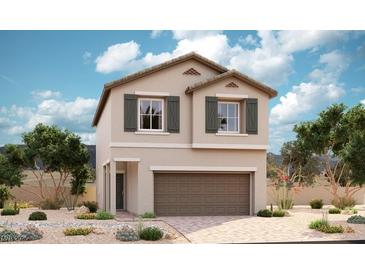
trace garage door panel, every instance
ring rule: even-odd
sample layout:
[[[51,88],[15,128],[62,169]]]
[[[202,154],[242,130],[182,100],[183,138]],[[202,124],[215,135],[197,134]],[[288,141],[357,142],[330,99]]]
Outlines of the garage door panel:
[[[155,213],[160,216],[175,216],[214,215],[249,215],[249,175],[245,174],[210,174],[204,173],[200,174],[192,173],[156,173],[154,189],[155,195]]]

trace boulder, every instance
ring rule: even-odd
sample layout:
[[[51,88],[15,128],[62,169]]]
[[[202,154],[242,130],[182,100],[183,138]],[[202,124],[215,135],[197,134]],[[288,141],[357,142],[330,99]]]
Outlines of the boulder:
[[[82,206],[80,207],[75,210],[75,214],[78,215],[86,213],[90,213],[90,211],[86,206]]]

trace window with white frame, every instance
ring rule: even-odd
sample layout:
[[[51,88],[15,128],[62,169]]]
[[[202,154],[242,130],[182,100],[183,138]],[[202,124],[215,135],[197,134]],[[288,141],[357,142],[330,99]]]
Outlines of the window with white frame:
[[[229,102],[221,101],[223,102],[218,102],[218,130],[219,132],[228,133],[239,133],[239,126],[240,122],[239,111],[239,103],[237,102]]]
[[[155,99],[141,98],[137,101],[139,102],[138,115],[138,129],[142,131],[163,131],[164,112],[163,111],[163,99]]]

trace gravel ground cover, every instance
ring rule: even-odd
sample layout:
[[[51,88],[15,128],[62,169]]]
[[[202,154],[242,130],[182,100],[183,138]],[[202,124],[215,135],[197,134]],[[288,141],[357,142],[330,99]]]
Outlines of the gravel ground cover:
[[[0,227],[4,228],[5,227],[12,229],[18,232],[29,224],[33,224],[44,232],[43,238],[39,240],[30,242],[11,242],[6,244],[28,244],[32,243],[47,244],[118,244],[128,244],[128,242],[122,242],[116,239],[115,236],[116,230],[126,224],[136,227],[138,226],[139,222],[136,218],[130,218],[129,215],[121,214],[121,217],[117,216],[116,220],[79,220],[74,218],[74,212],[65,209],[55,210],[41,210],[47,214],[47,221],[28,221],[29,214],[40,209],[33,208],[31,209],[21,209],[19,215],[9,216],[0,216]],[[184,243],[188,242],[184,237],[169,225],[163,221],[155,220],[144,220],[143,222],[144,226],[154,225],[159,227],[168,235],[161,240],[154,242],[145,241],[141,240],[133,243],[141,244],[160,243]],[[65,236],[62,231],[67,227],[93,227],[96,231],[86,236]]]

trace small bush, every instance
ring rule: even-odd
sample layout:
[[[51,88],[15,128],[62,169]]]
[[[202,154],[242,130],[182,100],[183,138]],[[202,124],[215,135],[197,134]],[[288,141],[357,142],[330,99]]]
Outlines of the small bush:
[[[84,214],[80,214],[75,217],[78,219],[82,219],[86,220],[95,219],[96,215],[95,213],[82,213]]]
[[[344,228],[340,225],[332,225],[328,224],[324,224],[320,226],[317,230],[322,232],[325,233],[342,233],[344,232]]]
[[[1,214],[2,216],[15,215],[19,214],[19,207],[18,209],[10,208],[4,208],[1,212]]]
[[[65,236],[78,236],[80,235],[85,236],[93,232],[94,229],[91,227],[72,227],[68,228],[65,228],[63,232]]]
[[[47,220],[47,216],[46,213],[40,211],[36,211],[32,213],[29,216],[28,220],[33,221],[38,221]]]
[[[275,210],[272,212],[272,216],[275,217],[284,217],[286,212],[283,210]]]
[[[45,199],[44,201],[40,202],[40,208],[44,210],[59,210],[62,206],[62,202],[57,200],[51,199]]]
[[[114,215],[109,212],[105,211],[100,211],[96,213],[95,219],[100,220],[105,220],[114,219]]]
[[[121,241],[135,241],[139,240],[139,237],[137,233],[132,227],[128,225],[124,225],[124,226],[117,230],[116,235],[116,239],[120,240]]]
[[[351,208],[355,206],[355,200],[353,198],[343,197],[339,197],[339,198],[332,200],[332,205],[340,209],[344,209],[348,207],[349,207]]]
[[[94,201],[87,201],[83,202],[83,205],[87,207],[89,209],[90,213],[96,213],[98,209],[98,203]]]
[[[163,231],[159,228],[154,226],[150,226],[150,227],[143,228],[140,233],[139,237],[144,240],[150,241],[154,241],[159,240],[163,237]]]
[[[154,218],[157,216],[152,212],[146,212],[142,215],[140,216],[143,218]]]
[[[348,218],[347,223],[358,224],[365,224],[365,217],[364,217],[360,215],[354,215],[356,216],[352,216]]]
[[[33,225],[28,225],[25,229],[20,232],[19,239],[22,241],[32,241],[41,239],[43,236],[43,232]]]
[[[345,208],[341,213],[346,215],[350,215],[357,214],[358,212],[358,210],[354,208]]]
[[[273,214],[272,211],[271,211],[267,209],[263,209],[259,211],[258,210],[257,216],[262,217],[272,217]]]
[[[30,202],[26,201],[19,201],[15,202],[10,202],[9,201],[8,206],[12,208],[17,208],[24,209],[34,207]]]
[[[341,214],[341,210],[338,208],[330,208],[328,212],[330,213],[328,214]]]
[[[312,209],[321,209],[323,206],[323,200],[321,199],[314,199],[310,201],[310,205]]]
[[[18,241],[19,239],[19,234],[12,230],[6,229],[0,232],[0,242],[7,242]]]
[[[328,221],[327,221],[324,219],[318,219],[313,221],[309,224],[309,228],[312,229],[318,230],[320,226],[324,225],[328,225]]]

